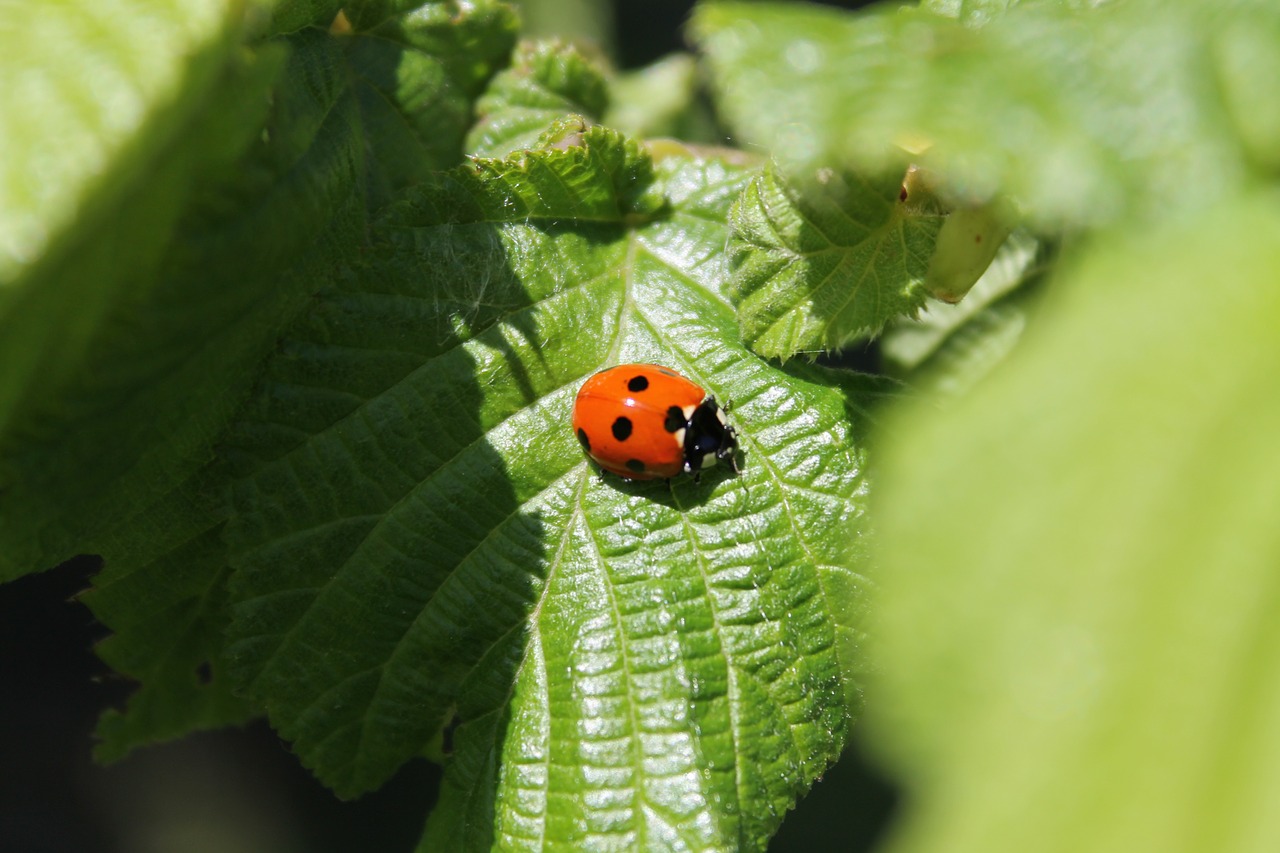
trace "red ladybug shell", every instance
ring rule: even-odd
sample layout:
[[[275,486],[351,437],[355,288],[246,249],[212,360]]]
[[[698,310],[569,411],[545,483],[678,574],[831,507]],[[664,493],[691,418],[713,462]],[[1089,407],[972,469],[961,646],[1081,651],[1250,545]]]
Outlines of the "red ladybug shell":
[[[599,372],[588,379],[579,390],[574,406],[572,426],[585,451],[602,469],[626,479],[643,480],[674,477],[683,472],[697,474],[706,463],[731,458],[736,447],[735,431],[726,424],[722,410],[702,387],[666,367],[649,364],[624,364]]]

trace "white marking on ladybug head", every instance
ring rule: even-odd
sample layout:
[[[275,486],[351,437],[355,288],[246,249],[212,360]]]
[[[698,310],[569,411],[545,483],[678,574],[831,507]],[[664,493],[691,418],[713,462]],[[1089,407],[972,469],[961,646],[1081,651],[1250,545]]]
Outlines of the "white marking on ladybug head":
[[[718,420],[722,426],[727,426],[727,419],[724,410],[718,407],[717,407],[715,411]]]
[[[681,409],[683,416],[686,422],[690,420],[697,407],[693,405],[688,405]]]
[[[717,455],[713,452],[703,456],[702,462],[700,468],[705,469],[714,466],[717,460]]]
[[[683,448],[685,439],[686,429],[682,427],[672,434],[678,447]]]

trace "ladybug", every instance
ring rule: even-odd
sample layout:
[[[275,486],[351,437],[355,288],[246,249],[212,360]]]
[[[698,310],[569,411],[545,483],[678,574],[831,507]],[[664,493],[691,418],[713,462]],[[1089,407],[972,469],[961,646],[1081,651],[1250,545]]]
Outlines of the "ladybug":
[[[718,460],[726,461],[737,471],[734,456],[737,446],[736,433],[712,395],[692,381],[670,369],[654,364],[624,364],[596,373],[583,384],[576,397],[571,424],[585,451],[603,470],[629,480],[667,479],[686,472],[697,479],[703,469]]]

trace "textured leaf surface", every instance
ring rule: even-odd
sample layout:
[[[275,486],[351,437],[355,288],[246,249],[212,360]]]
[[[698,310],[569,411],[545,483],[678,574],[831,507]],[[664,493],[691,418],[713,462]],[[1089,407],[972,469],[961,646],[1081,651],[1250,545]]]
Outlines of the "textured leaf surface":
[[[603,71],[576,47],[556,42],[526,42],[517,49],[510,67],[496,76],[492,84],[477,104],[478,122],[468,135],[466,146],[467,152],[483,157],[500,157],[521,149],[533,147],[540,137],[553,123],[571,113],[594,119],[602,115],[608,104],[608,92]]]
[[[168,55],[170,85],[141,104],[129,145],[91,122],[63,129],[57,117],[99,96],[87,94],[95,72],[59,80],[67,107],[10,94],[32,119],[4,129],[16,146],[28,126],[100,147],[92,160],[108,177],[98,182],[71,170],[63,183],[77,218],[59,233],[58,212],[35,204],[21,215],[44,217],[41,233],[54,233],[0,299],[0,487],[0,578],[53,565],[165,494],[209,458],[211,443],[251,384],[254,369],[308,291],[321,285],[334,258],[358,247],[365,211],[416,174],[458,162],[472,101],[514,40],[511,10],[483,2],[454,18],[435,6],[381,20],[374,35],[336,38],[312,28],[280,41],[248,47],[238,44],[238,6],[204,23],[206,44],[190,56],[164,53],[172,46],[135,38],[76,48],[140,73]],[[145,9],[118,18],[144,27]],[[156,28],[168,19],[156,11]]]
[[[27,481],[42,504],[17,493],[27,514],[43,504],[93,527],[68,545],[102,554],[108,566],[86,602],[115,635],[99,648],[105,660],[143,684],[123,712],[107,712],[101,723],[99,756],[115,759],[136,744],[243,719],[253,706],[231,698],[220,652],[228,618],[225,588],[229,566],[220,531],[228,511],[229,476],[222,468],[197,469],[213,454],[208,444],[225,428],[231,407],[243,400],[277,335],[311,291],[322,287],[366,238],[366,152],[394,149],[398,137],[384,137],[362,108],[358,80],[362,68],[345,40],[313,28],[278,41],[289,55],[271,90],[271,108],[256,144],[236,163],[235,177],[212,185],[194,198],[163,261],[153,304],[131,305],[130,323],[94,350],[98,386],[82,390],[101,409],[79,413],[73,443],[53,432],[44,441],[59,452],[19,457],[40,475]],[[27,516],[11,512],[2,518],[8,529],[28,536]],[[59,475],[82,484],[70,499],[49,484]],[[510,45],[503,18],[489,38]],[[485,66],[488,46],[479,47],[471,73]],[[139,462],[128,455],[134,441],[146,451]],[[226,94],[233,102],[245,98],[245,91],[231,87]],[[442,92],[454,91],[448,80],[438,83]]]
[[[265,356],[279,325],[302,303],[301,295],[327,276],[334,257],[356,245],[363,220],[363,201],[359,196],[359,146],[354,102],[342,85],[332,44],[316,32],[289,39],[289,59],[273,90],[274,107],[266,122],[268,142],[245,155],[241,181],[219,187],[190,220],[189,245],[173,253],[178,274],[164,283],[149,330],[165,329],[165,337],[145,343],[156,362],[149,395],[142,398],[164,439],[138,466],[92,499],[125,507],[81,510],[91,519],[123,514],[128,523],[99,525],[91,540],[72,543],[104,556],[107,566],[83,600],[114,634],[98,647],[103,660],[142,683],[124,710],[105,712],[100,723],[98,757],[115,760],[136,745],[245,719],[250,705],[232,698],[220,654],[228,616],[225,587],[230,566],[220,536],[227,513],[228,475],[218,468],[202,468],[163,491],[183,470],[174,459],[203,464],[210,452],[207,447],[253,382],[251,368]],[[129,407],[97,422],[103,432],[81,429],[87,450],[99,450],[111,429],[159,442],[153,432],[139,429],[137,411]],[[192,387],[213,398],[224,387],[221,407],[206,398],[193,401]],[[130,461],[112,456],[112,465]],[[192,336],[193,325],[205,334]]]
[[[1262,92],[1270,71],[1280,65],[1280,6],[1259,0],[1219,3],[1138,1],[1119,3],[1011,3],[937,4],[960,19],[913,9],[884,8],[856,15],[801,4],[709,3],[698,8],[692,31],[711,63],[720,109],[747,141],[764,146],[788,163],[848,164],[860,169],[904,162],[903,146],[945,178],[953,193],[981,200],[1001,190],[1013,196],[1034,220],[1048,225],[1105,223],[1125,214],[1156,217],[1196,211],[1245,185],[1256,166],[1275,170],[1280,108]]]
[[[141,683],[124,708],[106,710],[99,721],[95,757],[103,761],[116,761],[138,746],[178,737],[190,732],[238,724],[262,712],[233,692],[222,649],[229,620],[227,585],[230,569],[220,534],[227,514],[223,498],[225,486],[215,469],[196,474],[124,531],[94,544],[108,558],[93,587],[79,599],[114,633],[95,647],[98,655],[118,672]]]
[[[376,227],[374,251],[290,333],[242,430],[239,452],[263,463],[237,490],[234,656],[246,684],[305,762],[343,795],[374,787],[449,729],[453,755],[422,849],[760,849],[791,804],[841,748],[855,696],[862,580],[852,567],[858,550],[829,531],[861,523],[864,485],[857,398],[829,382],[773,369],[743,350],[721,285],[727,272],[724,216],[750,175],[721,161],[669,156],[657,164],[613,132],[595,128],[574,137],[575,143],[465,167],[424,190]],[[566,425],[577,385],[597,368],[631,360],[671,364],[733,406],[743,443],[742,474],[713,471],[700,484],[599,481]]]
[[[771,165],[751,183],[733,208],[731,251],[734,267],[730,291],[738,305],[743,338],[759,355],[785,358],[798,353],[832,350],[867,332],[877,332],[893,317],[914,314],[926,301],[925,279],[935,240],[944,217],[939,214],[900,203],[901,178],[844,180],[827,169],[811,187],[799,191]]]
[[[1270,199],[1238,201],[1197,224],[1098,251],[1048,293],[1042,314],[1016,360],[946,412],[912,410],[886,424],[884,467],[878,480],[881,668],[870,737],[901,772],[915,807],[887,849],[893,851],[1085,850],[1264,851],[1280,846],[1280,819],[1272,805],[1280,795],[1280,697],[1274,672],[1280,653],[1280,526],[1280,458],[1273,445],[1280,429],[1279,346],[1280,219]]]
[[[272,6],[271,31],[277,33],[292,33],[307,26],[328,27],[335,21],[339,11],[344,5],[340,0],[276,0]]]
[[[459,162],[476,103],[495,71],[507,64],[519,24],[511,7],[493,0],[463,4],[450,0],[421,3],[398,0],[391,2],[363,2],[344,7],[350,28],[335,41],[342,45],[350,76],[350,85],[360,107],[362,125],[373,154],[367,161],[372,206],[382,206],[404,188]]]

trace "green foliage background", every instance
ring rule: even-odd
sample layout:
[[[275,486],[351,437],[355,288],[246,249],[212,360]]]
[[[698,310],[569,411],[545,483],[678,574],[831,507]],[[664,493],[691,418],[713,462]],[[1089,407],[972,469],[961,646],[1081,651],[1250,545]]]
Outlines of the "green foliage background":
[[[98,654],[139,686],[125,707],[103,713],[98,758],[115,761],[140,746],[264,716],[314,774],[342,798],[377,789],[407,761],[426,756],[446,769],[418,849],[764,849],[785,815],[857,733],[905,791],[907,804],[884,850],[1274,850],[1280,843],[1280,693],[1277,689],[1280,434],[1280,222],[1275,183],[1280,147],[1280,11],[1269,1],[933,2],[849,12],[800,4],[701,3],[687,26],[692,51],[622,75],[592,46],[522,39],[519,16],[502,2],[118,0],[109,4],[14,4],[1,35],[0,200],[0,579],[11,580],[87,552],[106,561],[83,601],[111,632]],[[566,428],[576,387],[593,371],[625,361],[669,364],[732,405],[742,470],[665,484],[599,480]],[[883,369],[874,375],[812,360],[875,335]]]

